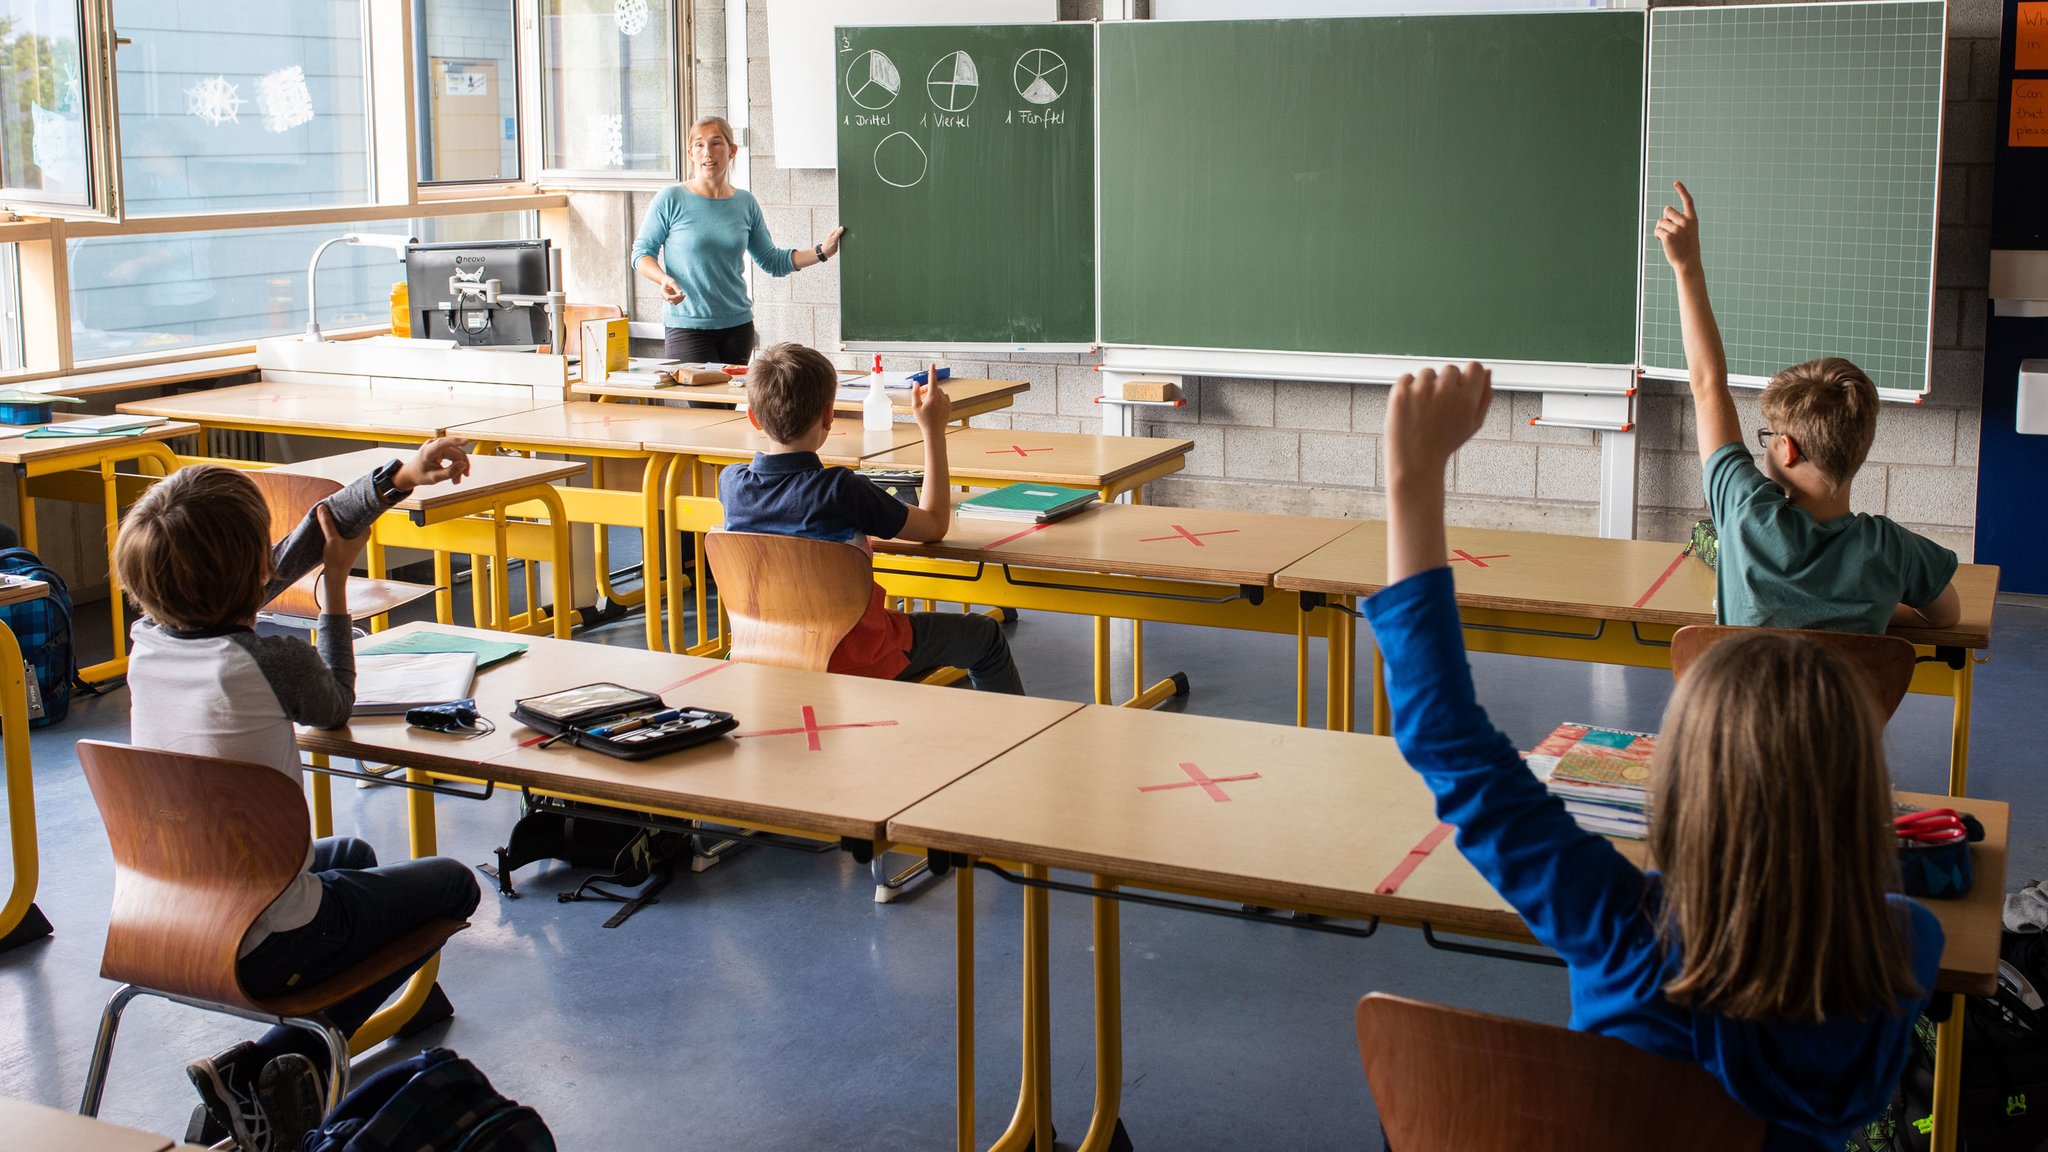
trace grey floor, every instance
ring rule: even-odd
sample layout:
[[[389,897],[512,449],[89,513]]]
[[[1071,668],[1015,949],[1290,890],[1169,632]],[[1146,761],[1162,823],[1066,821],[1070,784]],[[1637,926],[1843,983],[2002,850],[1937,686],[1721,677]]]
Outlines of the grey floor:
[[[874,904],[866,870],[846,858],[758,850],[674,883],[660,901],[617,929],[602,929],[609,906],[555,901],[582,873],[539,865],[518,874],[524,898],[506,902],[488,890],[471,928],[448,947],[441,978],[458,1015],[415,1040],[385,1046],[372,1062],[440,1043],[474,1060],[506,1094],[539,1108],[564,1149],[937,1149],[951,1147],[954,1119],[951,881],[887,906]],[[1377,1148],[1374,1110],[1358,1065],[1350,1019],[1358,996],[1376,989],[1562,1024],[1569,1010],[1561,971],[1431,951],[1416,933],[1391,929],[1365,941],[1135,906],[1124,911],[1125,1121],[1137,1148],[1161,1150]],[[74,1109],[108,983],[96,975],[111,887],[109,853],[71,747],[78,738],[125,739],[129,699],[122,691],[75,701],[70,719],[33,737],[42,873],[38,904],[56,925],[54,937],[0,955],[0,1094]],[[1971,793],[2014,803],[2012,883],[2048,874],[2048,812],[2041,772],[2048,605],[2016,598],[1999,606],[1995,645],[1978,674]],[[1655,671],[1475,656],[1481,700],[1524,747],[1564,719],[1654,730],[1669,692],[1668,676]],[[102,1115],[177,1137],[194,1100],[181,1065],[248,1034],[242,1023],[146,1000],[129,1012]],[[1286,724],[1292,717],[1292,640],[1155,625],[1145,633],[1153,671],[1187,670],[1195,689],[1179,706],[1196,713]],[[1016,1086],[1017,891],[987,876],[977,886],[979,939],[978,1132],[985,1143],[1009,1116]],[[1091,1100],[1088,910],[1080,898],[1054,897],[1055,1118],[1064,1143],[1085,1132]],[[1089,695],[1086,622],[1031,612],[1010,633],[1029,690],[1076,701]],[[1898,786],[1938,792],[1946,779],[1947,700],[1910,697],[1888,731]],[[472,863],[488,860],[517,815],[514,798],[439,804],[442,851]],[[396,856],[406,846],[403,797],[397,790],[337,788],[336,826]],[[81,610],[87,661],[106,649],[104,605]],[[637,615],[584,638],[635,647],[643,634]]]

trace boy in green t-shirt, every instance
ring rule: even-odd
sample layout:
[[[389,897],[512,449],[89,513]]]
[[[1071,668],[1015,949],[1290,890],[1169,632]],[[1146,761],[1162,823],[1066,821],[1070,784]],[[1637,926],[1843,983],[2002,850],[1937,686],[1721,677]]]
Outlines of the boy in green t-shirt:
[[[1726,355],[1707,294],[1695,204],[1683,184],[1676,185],[1682,208],[1665,207],[1655,230],[1676,280],[1707,504],[1719,535],[1717,614],[1724,624],[1882,633],[1891,625],[1945,628],[1960,619],[1960,600],[1951,582],[1958,563],[1954,553],[1882,516],[1851,513],[1850,486],[1875,437],[1878,403],[1875,386],[1856,365],[1839,357],[1823,357],[1779,371],[1760,398],[1767,427],[1756,430],[1765,457],[1760,470],[1746,448],[1727,381]]]

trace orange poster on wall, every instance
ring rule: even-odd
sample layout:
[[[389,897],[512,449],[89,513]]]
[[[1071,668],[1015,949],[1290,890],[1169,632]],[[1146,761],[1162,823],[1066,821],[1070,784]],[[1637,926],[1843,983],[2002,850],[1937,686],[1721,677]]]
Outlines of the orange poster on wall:
[[[2031,0],[2018,4],[2014,52],[2014,69],[2019,70],[2048,70],[2048,2]]]
[[[2048,79],[2040,80],[2014,80],[2013,86],[2008,138],[2008,145],[2012,147],[2048,147]]]

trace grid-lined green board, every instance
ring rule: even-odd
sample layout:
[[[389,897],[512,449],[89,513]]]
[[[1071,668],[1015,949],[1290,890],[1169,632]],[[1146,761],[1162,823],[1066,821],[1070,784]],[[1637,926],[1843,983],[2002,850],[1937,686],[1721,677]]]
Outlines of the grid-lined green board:
[[[848,341],[930,343],[1093,344],[1095,340],[1094,189],[1094,31],[1088,24],[841,28],[836,33],[839,211],[846,229],[842,276],[842,338]]]
[[[1103,339],[1109,344],[1496,359],[1622,365],[1635,358],[1638,177],[1641,163],[1645,20],[1640,10],[1218,22],[1109,22],[1101,28]]]
[[[1683,376],[1685,364],[1672,275],[1650,230],[1665,204],[1676,204],[1672,181],[1683,179],[1699,207],[1708,284],[1734,376],[1760,378],[1815,356],[1840,354],[1860,364],[1880,388],[1923,392],[1927,389],[1944,35],[1943,3],[1903,2],[1655,9],[1651,14],[1651,58],[1646,167],[1642,360],[1651,374]]]

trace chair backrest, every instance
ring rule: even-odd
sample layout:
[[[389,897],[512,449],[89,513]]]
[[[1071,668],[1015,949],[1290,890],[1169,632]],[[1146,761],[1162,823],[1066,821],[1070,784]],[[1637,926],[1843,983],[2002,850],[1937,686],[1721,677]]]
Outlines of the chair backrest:
[[[1836,652],[1865,676],[1884,717],[1890,719],[1910,687],[1917,657],[1912,643],[1900,637],[1801,629],[1778,631],[1812,641]],[[1671,661],[1674,679],[1681,679],[1694,660],[1715,644],[1730,637],[1758,631],[1754,628],[1722,625],[1694,625],[1679,629],[1672,638]]]
[[[262,494],[269,512],[269,534],[273,542],[282,540],[296,528],[320,501],[341,490],[343,486],[334,480],[318,477],[278,473],[267,470],[253,470],[246,473]],[[319,596],[320,567],[315,568],[275,597],[264,608],[282,615],[313,619],[321,615]]]
[[[581,325],[585,320],[622,318],[626,315],[620,307],[613,305],[566,304],[563,312],[565,328],[564,336],[565,354],[575,356],[581,354]]]
[[[732,658],[754,663],[823,671],[840,641],[860,621],[871,599],[873,580],[871,557],[856,545],[793,536],[718,531],[705,534],[706,556],[716,580],[720,603],[729,616]]]
[[[1362,998],[1356,1013],[1360,1053],[1389,1147],[1404,1152],[1466,1152],[1473,1149],[1514,1149],[1519,1152],[1740,1152],[1761,1147],[1766,1125],[1732,1101],[1712,1076],[1696,1065],[1656,1057],[1617,1039],[1375,993]]]
[[[302,869],[311,841],[310,821],[301,784],[273,767],[81,739],[77,756],[104,822],[115,861],[117,879],[100,974],[106,978],[247,1009],[261,1009],[241,987],[236,972],[238,947],[248,930]]]

